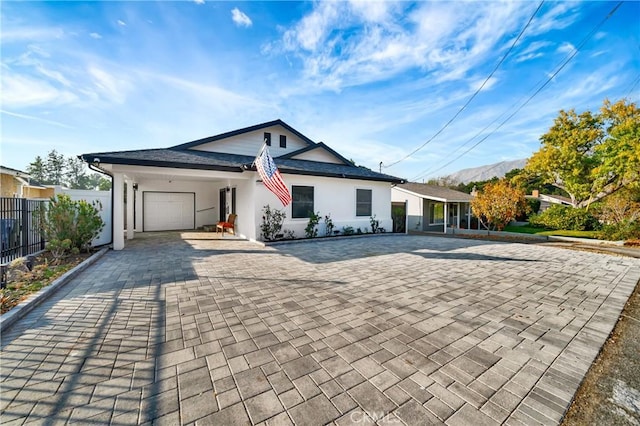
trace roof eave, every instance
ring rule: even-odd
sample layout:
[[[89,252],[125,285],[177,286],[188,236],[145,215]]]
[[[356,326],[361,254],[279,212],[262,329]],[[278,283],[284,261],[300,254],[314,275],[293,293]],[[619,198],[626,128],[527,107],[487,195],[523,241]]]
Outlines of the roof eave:
[[[175,162],[165,162],[152,160],[130,159],[108,158],[98,164],[128,165],[133,166],[145,166],[184,169],[210,170],[217,171],[237,172],[239,173],[243,172],[243,168],[241,165],[237,166],[226,166],[216,165],[198,164]],[[82,158],[85,162],[92,163],[92,162],[82,156]]]

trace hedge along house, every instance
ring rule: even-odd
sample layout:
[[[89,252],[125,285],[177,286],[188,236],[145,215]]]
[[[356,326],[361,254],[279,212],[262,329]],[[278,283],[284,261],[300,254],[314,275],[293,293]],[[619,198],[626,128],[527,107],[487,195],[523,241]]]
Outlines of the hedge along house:
[[[237,213],[236,235],[252,240],[259,240],[263,206],[269,205],[287,213],[283,228],[293,231],[298,238],[303,237],[310,212],[319,212],[322,216],[330,214],[336,230],[349,226],[363,229],[370,226],[370,217],[375,215],[383,228],[391,229],[391,185],[403,182],[399,178],[356,166],[323,143],[316,143],[281,120],[276,120],[166,148],[81,154],[80,158],[113,178],[113,249],[124,249],[125,239],[133,239],[136,232],[179,230],[192,230],[224,220],[231,213]],[[292,203],[283,208],[278,198],[265,187],[252,163],[265,141],[292,195]],[[125,202],[125,185],[127,194],[133,194],[133,202]]]
[[[392,203],[399,203],[406,202],[407,222],[407,230],[438,232],[445,232],[452,227],[470,229],[471,219],[471,209],[470,204],[473,196],[462,192],[439,186],[410,182],[394,186],[392,190]]]

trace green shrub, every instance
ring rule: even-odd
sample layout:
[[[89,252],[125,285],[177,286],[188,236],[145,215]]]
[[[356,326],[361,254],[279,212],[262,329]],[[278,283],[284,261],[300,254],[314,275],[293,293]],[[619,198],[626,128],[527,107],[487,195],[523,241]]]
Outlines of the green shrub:
[[[73,246],[80,250],[89,250],[90,246],[92,240],[97,237],[104,227],[104,223],[100,217],[98,207],[102,210],[102,205],[98,202],[90,203],[85,200],[76,201],[76,227],[75,240],[73,240]]]
[[[640,221],[624,221],[613,224],[610,224],[603,226],[599,234],[599,238],[614,241],[623,240],[640,239]]]
[[[317,213],[310,212],[309,220],[305,229],[305,236],[308,238],[313,238],[317,237],[318,233],[317,225],[318,225],[321,217],[319,212]]]
[[[533,226],[559,230],[575,230],[579,231],[592,230],[597,230],[600,226],[598,220],[588,210],[559,205],[554,205],[541,213],[529,216],[529,223]]]
[[[286,217],[286,213],[282,211],[273,209],[269,205],[263,206],[263,211],[262,222],[260,226],[261,232],[264,240],[269,241],[273,241],[280,232],[282,228],[284,221]]]
[[[343,235],[353,235],[355,231],[353,230],[355,229],[351,226],[344,226],[343,228],[342,226],[342,231]]]
[[[49,248],[56,259],[63,257],[70,252],[75,254],[81,250],[89,250],[91,242],[103,230],[104,224],[99,214],[99,202],[90,203],[84,200],[74,202],[67,194],[59,194],[51,199],[45,213],[43,227]]]
[[[540,200],[527,198],[526,201],[528,207],[525,211],[516,216],[516,221],[527,221],[529,217],[533,214],[537,214],[539,212],[541,203]]]
[[[330,214],[329,214],[324,217],[325,231],[325,236],[329,236],[332,234],[334,227],[335,227],[331,218]]]
[[[370,217],[371,230],[374,234],[378,232],[379,232],[380,228],[379,224],[379,220],[376,219],[376,215],[374,213],[374,215]]]

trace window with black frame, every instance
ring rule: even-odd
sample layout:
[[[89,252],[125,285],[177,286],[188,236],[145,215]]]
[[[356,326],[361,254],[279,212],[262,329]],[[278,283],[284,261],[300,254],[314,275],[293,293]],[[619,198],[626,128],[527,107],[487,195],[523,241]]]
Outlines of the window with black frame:
[[[356,189],[356,216],[372,216],[372,190],[366,189]]]
[[[310,214],[314,212],[314,186],[293,186],[292,188],[292,218],[306,218],[310,217]]]

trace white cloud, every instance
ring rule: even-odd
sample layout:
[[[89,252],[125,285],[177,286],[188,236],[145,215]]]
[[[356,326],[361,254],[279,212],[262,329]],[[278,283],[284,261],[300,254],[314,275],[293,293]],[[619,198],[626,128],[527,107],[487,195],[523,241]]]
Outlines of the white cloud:
[[[24,114],[17,113],[0,109],[0,113],[5,114],[10,116],[27,120],[37,121],[43,123],[65,128],[71,128],[73,127],[59,122],[41,118],[40,117]]]
[[[574,46],[570,43],[568,42],[564,42],[558,47],[557,52],[562,53],[568,53],[568,54],[572,53],[576,50]]]
[[[55,105],[69,103],[78,99],[74,94],[68,91],[58,89],[46,81],[28,76],[24,75],[19,75],[10,70],[5,68],[3,71],[3,77],[0,83],[1,90],[3,94],[3,106],[11,109],[16,108],[16,109],[36,106]]]
[[[122,26],[126,26],[127,25],[124,21],[120,20],[117,20],[118,25]]]
[[[240,27],[249,27],[252,25],[252,21],[246,14],[241,11],[236,7],[237,8],[232,9],[231,13],[232,15],[232,19],[235,24]]]
[[[6,28],[6,25],[0,34],[0,39],[3,43],[12,42],[18,42],[25,41],[29,42],[40,41],[48,41],[52,39],[60,39],[64,37],[65,33],[62,28],[48,27],[31,27],[25,26],[21,28],[20,27]]]
[[[205,0],[193,0],[194,2],[195,3],[201,5],[201,4],[205,4]]]
[[[518,29],[530,12],[530,7],[523,8],[521,4],[507,3],[500,7],[490,4],[475,3],[473,9],[466,4],[454,2],[433,2],[410,5],[405,3],[369,2],[353,1],[349,2],[319,2],[313,10],[283,34],[282,45],[285,52],[293,52],[302,61],[304,74],[299,86],[303,90],[331,90],[339,92],[345,87],[355,86],[388,79],[401,73],[413,70],[440,82],[463,78],[478,65],[495,56],[496,52],[505,49],[502,39]],[[262,49],[265,53],[275,51],[271,45]]]
[[[544,56],[544,54],[541,50],[552,45],[553,43],[546,41],[535,41],[526,46],[525,48],[516,55],[515,60],[517,62],[523,62],[540,57]]]
[[[90,32],[90,37],[96,39],[101,39],[102,37],[99,33],[93,32],[91,34]]]
[[[92,77],[92,83],[97,92],[109,101],[121,104],[125,102],[128,93],[131,87],[131,85],[126,77],[122,75],[116,76],[96,66],[89,66],[87,70],[89,75]]]
[[[314,10],[306,16],[292,29],[285,32],[284,37],[285,48],[289,50],[294,50],[301,48],[310,51],[314,51],[326,38],[333,27],[338,25],[339,18],[342,17],[337,8],[344,6],[340,3],[334,2],[320,2]]]

